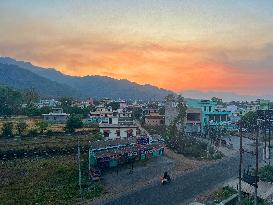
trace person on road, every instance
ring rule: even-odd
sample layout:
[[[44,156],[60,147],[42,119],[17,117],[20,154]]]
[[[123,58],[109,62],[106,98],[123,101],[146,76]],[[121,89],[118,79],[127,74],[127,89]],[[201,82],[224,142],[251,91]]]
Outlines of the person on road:
[[[162,182],[163,184],[170,181],[170,177],[167,172],[164,172],[164,174],[162,178]]]

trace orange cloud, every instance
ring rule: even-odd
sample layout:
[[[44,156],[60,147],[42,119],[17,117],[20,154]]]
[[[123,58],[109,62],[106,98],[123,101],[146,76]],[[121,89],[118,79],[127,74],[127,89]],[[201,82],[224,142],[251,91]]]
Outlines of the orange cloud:
[[[105,75],[116,78],[121,79],[125,78],[141,84],[151,84],[176,91],[197,89],[205,91],[210,90],[217,90],[232,91],[242,93],[254,94],[260,90],[250,89],[254,82],[257,84],[262,83],[264,86],[257,85],[256,88],[264,89],[273,86],[267,73],[256,70],[251,71],[243,69],[224,61],[219,55],[223,53],[221,48],[212,47],[202,44],[193,43],[189,44],[185,44],[176,42],[170,43],[136,43],[127,41],[121,42],[110,41],[109,39],[95,36],[90,36],[89,38],[83,39],[76,39],[68,38],[61,40],[49,41],[33,41],[30,43],[10,43],[0,42],[0,54],[4,55],[13,56],[20,59],[28,60],[38,65],[46,67],[54,67],[67,74],[80,76],[89,75]]]

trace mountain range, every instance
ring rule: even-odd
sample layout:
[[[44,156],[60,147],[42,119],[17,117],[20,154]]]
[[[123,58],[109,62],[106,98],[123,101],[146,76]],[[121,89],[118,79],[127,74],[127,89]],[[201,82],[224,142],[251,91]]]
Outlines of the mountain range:
[[[9,57],[0,57],[0,84],[19,89],[33,89],[39,93],[43,97],[56,97],[71,96],[77,98],[84,98],[91,97],[96,99],[106,97],[114,99],[128,99],[151,100],[162,100],[167,95],[174,92],[163,89],[147,84],[148,85],[142,85],[123,79],[119,80],[104,76],[86,76],[82,77],[65,75],[53,68],[44,68],[33,65],[29,62],[19,61]]]

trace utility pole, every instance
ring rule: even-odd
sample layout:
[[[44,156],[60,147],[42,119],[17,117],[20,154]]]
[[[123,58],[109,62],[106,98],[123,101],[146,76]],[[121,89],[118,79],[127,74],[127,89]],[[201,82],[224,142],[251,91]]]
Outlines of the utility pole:
[[[268,141],[268,158],[269,166],[271,164],[270,159],[271,161],[270,154],[270,145],[271,147],[270,142],[271,128],[271,121],[269,118],[269,123],[268,127],[269,125],[268,129],[269,127],[268,138],[269,138]]]
[[[242,156],[243,152],[242,143],[242,122],[240,122],[240,155],[239,170],[239,200],[238,198],[239,205],[242,203],[242,190],[241,192],[242,186],[241,188],[242,180],[242,162],[243,164]]]
[[[268,122],[268,127],[269,131],[268,136],[269,137],[268,144],[268,153],[269,151],[268,155],[268,159],[269,165],[271,164],[270,149],[271,144],[270,142],[271,138],[270,140],[271,136],[271,117],[272,117],[270,113],[271,113],[270,110],[270,104],[268,101],[268,118],[267,116]]]
[[[208,141],[207,148],[207,159],[209,156],[209,150],[212,145],[211,146],[212,142],[211,144],[210,134],[209,131],[210,133],[209,126],[208,124],[207,131],[208,133],[207,134],[209,142]]]
[[[254,201],[254,205],[257,205],[257,196],[258,180],[258,146],[259,130],[259,125],[258,123],[256,130],[256,151],[255,149],[256,155],[255,154],[256,158],[256,162],[255,177],[255,192]]]
[[[80,144],[79,135],[77,135],[77,140],[78,152],[77,156],[78,162],[78,185],[79,185],[81,200],[82,198],[82,194],[81,179],[81,168],[80,153]]]
[[[267,136],[267,124],[266,115],[265,113],[264,126],[263,124],[264,130],[264,160],[266,164],[267,158],[267,147],[266,149],[267,143],[266,144]]]

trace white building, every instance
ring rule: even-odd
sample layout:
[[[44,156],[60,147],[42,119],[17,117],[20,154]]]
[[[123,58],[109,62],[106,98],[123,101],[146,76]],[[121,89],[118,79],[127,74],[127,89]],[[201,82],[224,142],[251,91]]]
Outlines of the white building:
[[[110,107],[106,108],[103,106],[97,106],[96,109],[96,111],[90,113],[89,117],[83,120],[84,124],[101,124],[99,123],[106,124],[118,124],[118,114],[116,111],[112,111],[112,108]]]
[[[58,101],[54,99],[44,99],[46,100],[41,100],[36,104],[38,108],[47,107],[56,107],[61,105],[62,104]]]
[[[138,126],[136,125],[124,125],[116,124],[118,125],[110,124],[99,124],[100,131],[106,140],[123,139],[130,138],[138,136],[137,135]]]
[[[67,120],[69,116],[69,114],[65,113],[64,113],[62,108],[53,108],[53,111],[48,114],[42,114],[44,118],[45,121],[52,123],[66,123]]]

